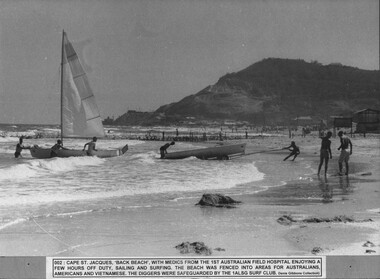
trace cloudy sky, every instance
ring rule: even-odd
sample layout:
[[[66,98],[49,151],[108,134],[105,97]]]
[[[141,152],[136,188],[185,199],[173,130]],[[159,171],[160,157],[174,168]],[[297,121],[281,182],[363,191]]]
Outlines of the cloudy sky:
[[[323,64],[337,63],[369,70],[379,69],[379,0],[256,0],[56,0],[0,0],[0,123],[59,123],[59,72],[62,29],[66,31],[85,67],[103,118],[121,115],[130,109],[152,111],[165,104],[178,101],[214,83],[224,74],[241,70],[254,63],[269,57],[302,59],[308,62],[316,60]]]

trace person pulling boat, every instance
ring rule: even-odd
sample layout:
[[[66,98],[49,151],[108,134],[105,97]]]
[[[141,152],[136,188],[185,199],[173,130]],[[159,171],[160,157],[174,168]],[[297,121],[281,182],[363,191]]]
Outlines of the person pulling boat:
[[[89,142],[84,145],[83,151],[85,151],[86,147],[87,146],[88,146],[87,151],[87,155],[91,156],[93,155],[93,151],[97,151],[96,147],[95,149],[97,138],[98,137],[93,137],[92,141]]]
[[[294,155],[293,159],[291,160],[294,161],[296,157],[300,154],[300,150],[298,146],[297,147],[294,141],[292,141],[290,146],[282,148],[285,149],[287,149],[291,151],[291,152],[286,158],[285,157],[283,161],[285,161],[289,158]]]
[[[17,158],[22,157],[21,152],[24,149],[30,149],[30,147],[25,147],[23,144],[23,138],[25,137],[21,136],[19,139],[19,143],[16,145],[16,149],[14,154],[15,158]]]
[[[60,149],[68,150],[67,148],[63,147],[63,145],[62,141],[58,139],[56,144],[55,145],[51,147],[51,151],[50,156],[52,157],[56,157],[58,156],[57,151]]]
[[[167,143],[164,145],[160,147],[160,149],[161,159],[165,158],[165,154],[167,154],[167,150],[170,146],[175,144],[175,143],[173,140],[171,143]]]

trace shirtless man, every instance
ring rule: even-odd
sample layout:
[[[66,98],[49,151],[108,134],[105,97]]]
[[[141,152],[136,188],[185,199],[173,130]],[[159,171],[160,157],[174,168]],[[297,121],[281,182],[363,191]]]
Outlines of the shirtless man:
[[[329,131],[326,136],[322,138],[320,153],[320,163],[318,169],[318,176],[320,173],[320,171],[323,164],[325,161],[325,177],[327,173],[329,159],[332,159],[331,147],[331,143],[330,139],[332,135],[332,133],[333,132]]]
[[[298,147],[296,146],[294,141],[292,141],[290,146],[288,147],[283,148],[283,149],[287,149],[291,151],[290,155],[289,155],[282,161],[286,161],[289,158],[294,155],[294,158],[291,160],[294,161],[296,157],[300,154],[300,151]]]
[[[95,147],[97,139],[96,137],[93,137],[92,141],[85,144],[83,150],[84,152],[87,145],[88,146],[87,153],[87,155],[91,156],[93,155],[93,151],[97,151],[97,149]]]
[[[161,159],[165,157],[165,155],[167,152],[167,150],[170,146],[175,144],[174,140],[173,142],[169,143],[167,143],[164,145],[160,147],[160,149]]]
[[[23,144],[23,137],[22,135],[19,139],[19,143],[16,145],[16,149],[14,154],[15,158],[23,157],[21,155],[21,151],[24,149],[30,149],[30,147],[25,147]]]
[[[338,134],[341,144],[338,149],[339,150],[341,150],[341,153],[338,161],[339,167],[339,175],[343,175],[342,171],[343,167],[343,162],[345,162],[345,164],[346,170],[345,175],[348,175],[349,171],[349,167],[348,163],[350,156],[351,154],[352,156],[352,144],[349,138],[345,135],[344,136],[342,131],[339,131]],[[347,151],[348,147],[350,147],[350,152]]]
[[[61,140],[57,140],[57,143],[52,147],[51,148],[51,152],[50,156],[53,157],[57,157],[57,151],[60,149],[68,150],[66,149],[68,148],[64,148]]]

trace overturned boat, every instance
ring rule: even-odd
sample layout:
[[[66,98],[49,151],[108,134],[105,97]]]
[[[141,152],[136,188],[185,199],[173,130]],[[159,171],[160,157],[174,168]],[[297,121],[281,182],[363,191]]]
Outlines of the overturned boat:
[[[163,159],[182,159],[190,157],[195,157],[199,159],[204,159],[204,160],[208,159],[227,160],[233,157],[237,156],[244,155],[245,151],[246,143],[240,144],[234,144],[222,145],[214,147],[203,148],[190,150],[167,153]]]

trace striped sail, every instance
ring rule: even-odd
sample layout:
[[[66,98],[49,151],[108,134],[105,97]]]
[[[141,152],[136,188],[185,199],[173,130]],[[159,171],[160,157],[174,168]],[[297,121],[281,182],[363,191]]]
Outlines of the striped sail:
[[[61,118],[61,129],[62,137],[71,138],[69,137],[85,138],[97,136],[98,137],[104,137],[105,135],[98,107],[97,107],[93,93],[88,81],[87,76],[72,45],[69,41],[65,32],[63,33],[62,60],[62,67]]]

